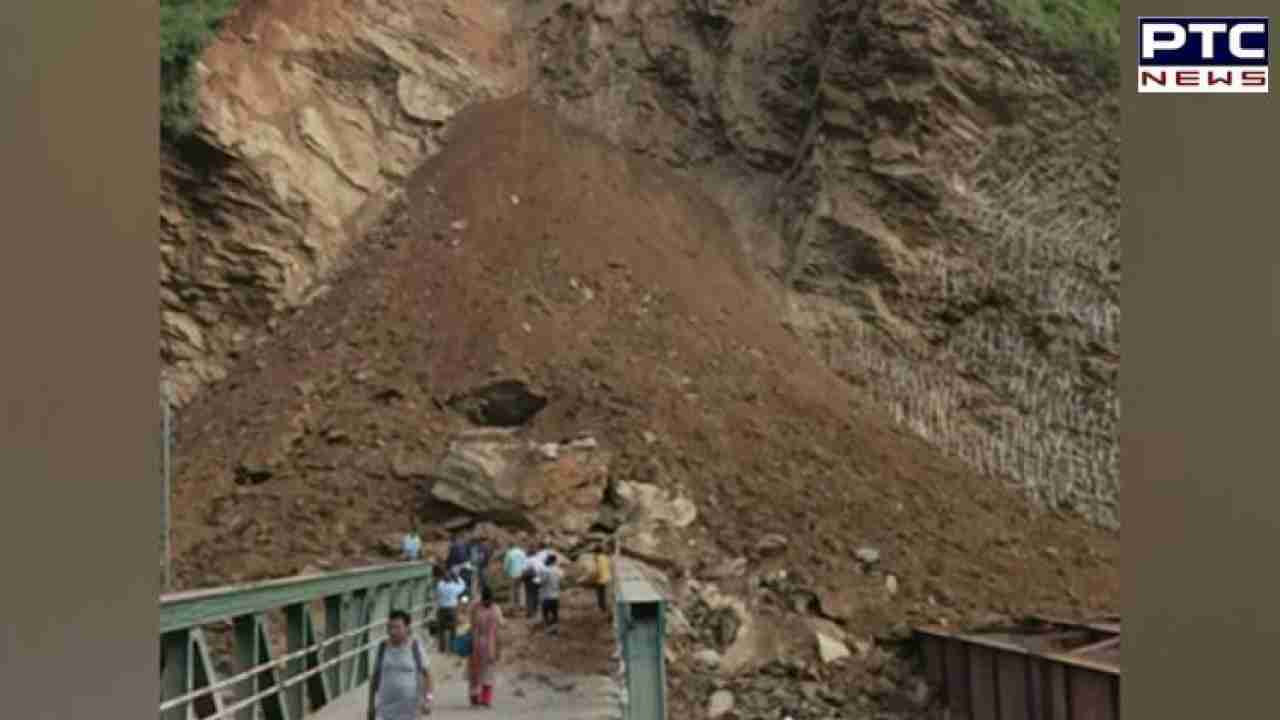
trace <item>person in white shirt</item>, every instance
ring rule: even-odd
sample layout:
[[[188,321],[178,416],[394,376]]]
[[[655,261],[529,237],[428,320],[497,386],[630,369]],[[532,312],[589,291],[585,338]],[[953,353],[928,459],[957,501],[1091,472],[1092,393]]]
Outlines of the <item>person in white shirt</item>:
[[[439,646],[440,653],[450,653],[457,627],[459,598],[466,592],[467,587],[465,582],[454,573],[445,573],[438,582],[435,589],[436,598]]]
[[[537,617],[540,607],[540,586],[542,573],[545,568],[545,563],[550,554],[549,549],[542,549],[527,558],[524,578],[527,607],[527,615],[530,620]]]
[[[554,635],[558,634],[559,620],[559,605],[561,585],[563,574],[557,565],[557,557],[549,553],[540,575],[540,598],[542,609],[544,626],[550,634]]]
[[[413,561],[419,559],[421,550],[421,540],[416,531],[411,531],[404,536],[402,543],[402,556],[405,561]]]
[[[417,720],[421,710],[429,711],[432,700],[432,681],[428,656],[411,632],[411,616],[404,610],[392,610],[387,625],[388,638],[379,645],[369,685],[367,717],[371,720]]]

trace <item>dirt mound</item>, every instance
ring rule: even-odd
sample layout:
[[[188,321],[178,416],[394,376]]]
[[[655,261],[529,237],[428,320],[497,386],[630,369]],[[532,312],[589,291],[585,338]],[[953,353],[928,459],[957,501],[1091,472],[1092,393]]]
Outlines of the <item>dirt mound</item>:
[[[588,430],[613,454],[613,478],[678,488],[700,507],[698,521],[681,535],[686,546],[665,548],[675,578],[736,558],[749,557],[752,574],[787,570],[790,583],[818,589],[828,602],[856,608],[844,621],[850,636],[868,637],[905,622],[963,621],[990,613],[1111,611],[1116,601],[1118,537],[1057,516],[1032,514],[1018,497],[899,431],[819,362],[781,325],[770,294],[751,274],[723,213],[686,180],[564,123],[551,112],[518,98],[473,107],[459,115],[442,153],[417,172],[385,223],[366,242],[364,256],[314,303],[283,323],[277,338],[182,412],[176,458],[177,578],[183,587],[288,574],[308,564],[361,565],[387,537],[401,533],[428,497],[421,482],[394,468],[439,461],[450,434],[470,424],[448,401],[500,380],[518,380],[546,401],[522,432],[550,441]],[[753,612],[782,621],[792,610],[766,592]],[[879,551],[878,572],[870,573],[854,553],[866,545]],[[897,592],[886,592],[884,572],[896,576]]]

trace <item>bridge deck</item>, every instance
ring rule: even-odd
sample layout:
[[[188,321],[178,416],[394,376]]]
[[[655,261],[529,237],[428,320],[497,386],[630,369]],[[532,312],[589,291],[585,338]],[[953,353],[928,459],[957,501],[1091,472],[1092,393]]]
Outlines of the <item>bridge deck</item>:
[[[494,707],[485,715],[510,720],[541,720],[548,717],[563,720],[618,720],[621,716],[616,684],[607,676],[566,675],[562,674],[502,672],[495,687]],[[431,662],[435,684],[435,704],[429,720],[451,720],[475,717],[477,711],[470,707],[462,659],[432,655]],[[311,717],[321,720],[365,720],[368,686],[362,686],[342,696]]]

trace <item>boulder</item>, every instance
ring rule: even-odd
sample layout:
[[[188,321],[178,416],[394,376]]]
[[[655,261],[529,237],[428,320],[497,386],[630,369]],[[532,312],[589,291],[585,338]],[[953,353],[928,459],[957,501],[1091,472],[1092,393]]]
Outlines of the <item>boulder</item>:
[[[445,458],[429,473],[430,495],[433,500],[456,508],[472,517],[501,524],[575,534],[586,533],[595,521],[608,473],[608,456],[602,452],[562,451],[553,459],[547,459],[539,453],[538,447],[519,440],[510,430],[485,430],[463,434],[452,443]]]
[[[631,514],[633,521],[640,525],[666,525],[677,528],[686,528],[697,519],[697,509],[693,502],[678,493],[654,484],[621,482],[617,486],[618,495]]]
[[[819,658],[825,664],[830,664],[851,657],[852,654],[849,648],[841,641],[821,633],[815,633],[816,640]]]
[[[713,649],[705,648],[693,654],[693,661],[699,666],[705,669],[713,670],[718,668],[721,662],[721,655]]]
[[[713,719],[722,717],[733,711],[735,704],[735,699],[733,694],[726,690],[719,690],[714,693],[709,700],[708,709],[708,717]]]

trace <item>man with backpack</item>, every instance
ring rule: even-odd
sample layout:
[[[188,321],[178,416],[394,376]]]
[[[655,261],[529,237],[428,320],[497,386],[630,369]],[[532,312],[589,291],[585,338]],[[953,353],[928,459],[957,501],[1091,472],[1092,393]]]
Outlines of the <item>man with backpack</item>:
[[[411,616],[403,610],[393,610],[389,616],[387,627],[388,637],[379,645],[369,685],[368,720],[417,720],[420,708],[428,715],[433,697],[433,686],[427,655],[418,640],[410,631]]]

